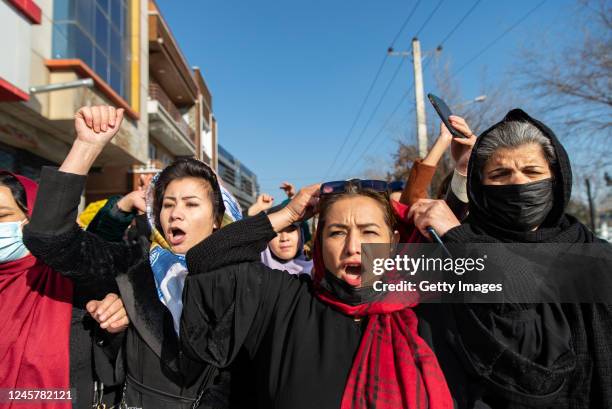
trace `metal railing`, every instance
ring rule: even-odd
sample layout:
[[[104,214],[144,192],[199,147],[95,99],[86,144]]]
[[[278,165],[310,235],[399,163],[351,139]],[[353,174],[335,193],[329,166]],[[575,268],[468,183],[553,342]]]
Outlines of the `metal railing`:
[[[149,82],[149,98],[158,102],[166,111],[173,120],[179,129],[186,135],[195,146],[195,130],[183,119],[182,115],[170,98],[161,87],[161,86],[154,82]]]

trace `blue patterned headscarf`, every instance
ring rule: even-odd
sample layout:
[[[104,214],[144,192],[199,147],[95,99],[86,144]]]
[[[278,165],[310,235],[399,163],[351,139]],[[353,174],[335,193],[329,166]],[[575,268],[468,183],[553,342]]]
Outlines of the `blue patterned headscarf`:
[[[156,227],[153,207],[155,186],[161,173],[157,173],[153,178],[147,191],[146,200],[147,217],[152,230],[149,258],[159,299],[168,309],[172,316],[175,330],[178,336],[182,306],[182,293],[186,276],[188,274],[185,255],[174,253],[162,234]],[[225,208],[222,222],[222,226],[241,219],[242,215],[239,203],[227,189],[219,181],[219,186]]]

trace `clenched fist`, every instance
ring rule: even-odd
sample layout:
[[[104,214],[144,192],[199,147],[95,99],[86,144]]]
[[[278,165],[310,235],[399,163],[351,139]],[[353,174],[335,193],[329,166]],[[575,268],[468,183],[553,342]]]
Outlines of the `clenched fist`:
[[[77,136],[77,140],[99,147],[104,147],[116,134],[120,128],[124,114],[124,108],[116,109],[112,106],[102,105],[101,106],[83,107],[79,109],[75,115],[75,128]]]
[[[105,106],[81,107],[75,115],[75,129],[77,135],[72,147],[59,169],[62,172],[80,175],[87,175],[87,174],[105,146],[116,134],[120,128],[124,114],[124,109],[115,109],[114,107],[103,105]]]
[[[99,323],[101,328],[113,334],[124,331],[129,326],[129,320],[125,309],[121,299],[117,294],[108,293],[103,300],[91,300],[86,304],[86,308],[90,315]]]

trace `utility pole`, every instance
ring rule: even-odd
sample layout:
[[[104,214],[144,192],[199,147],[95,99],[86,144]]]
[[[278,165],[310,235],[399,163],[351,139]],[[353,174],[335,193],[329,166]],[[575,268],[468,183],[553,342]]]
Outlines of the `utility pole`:
[[[435,50],[428,51],[424,53],[421,52],[420,41],[415,37],[412,41],[412,53],[405,51],[396,51],[391,47],[388,48],[388,55],[404,57],[412,57],[414,76],[414,85],[416,105],[417,133],[417,142],[419,155],[422,159],[427,155],[428,147],[426,117],[422,63],[423,58],[429,58],[434,52],[438,53],[442,50],[442,46],[438,46]]]
[[[412,41],[412,57],[414,73],[414,84],[416,107],[417,131],[417,140],[419,156],[422,158],[426,157],[428,147],[426,117],[424,94],[424,88],[422,68],[421,52],[420,41],[415,37]]]

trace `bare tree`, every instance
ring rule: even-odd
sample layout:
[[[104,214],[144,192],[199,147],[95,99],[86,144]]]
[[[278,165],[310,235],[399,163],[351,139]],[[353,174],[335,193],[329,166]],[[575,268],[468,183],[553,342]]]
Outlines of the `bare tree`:
[[[544,39],[537,47],[522,51],[520,65],[517,69],[526,89],[535,98],[544,104],[548,112],[557,112],[560,122],[572,130],[571,134],[599,142],[609,142],[612,137],[612,2],[605,0],[578,0],[578,7],[573,24],[579,24],[581,36],[575,41],[567,43],[559,53],[551,53],[551,49]]]
[[[508,111],[517,106],[521,106],[518,99],[507,87],[508,81],[498,81],[494,84],[487,82],[486,71],[481,74],[480,95],[486,95],[486,99],[481,102],[474,102],[475,95],[468,98],[463,94],[457,80],[452,77],[450,62],[438,62],[434,70],[434,79],[439,96],[447,102],[454,114],[461,116],[466,120],[474,133],[478,135],[495,123],[501,120]],[[397,149],[392,155],[393,167],[387,174],[387,180],[407,180],[411,168],[414,162],[418,157],[418,150],[415,144],[414,127],[409,127],[409,131],[396,138]],[[450,155],[446,154],[439,163],[430,188],[433,195],[438,191],[444,180],[454,167]],[[434,143],[439,134],[440,120],[436,112],[429,106],[428,116],[428,138],[430,145]]]
[[[555,45],[564,37],[562,33],[555,33],[555,37],[541,36],[537,46],[520,51],[520,64],[515,70],[523,84],[523,88],[535,101],[539,101],[540,108],[550,125],[558,130],[559,136],[570,153],[573,165],[574,181],[572,200],[567,212],[574,213],[584,221],[585,217],[584,207],[588,210],[585,179],[590,179],[596,214],[600,213],[599,204],[609,199],[612,189],[606,185],[605,172],[612,169],[610,158],[612,154],[612,3],[608,0],[577,0],[570,24],[578,28],[579,36],[572,35],[558,52],[550,51],[558,49]]]

